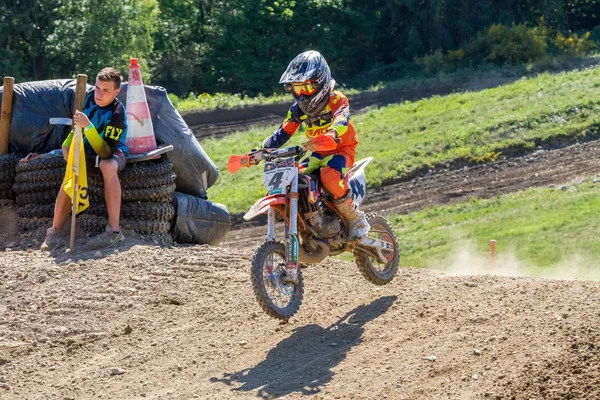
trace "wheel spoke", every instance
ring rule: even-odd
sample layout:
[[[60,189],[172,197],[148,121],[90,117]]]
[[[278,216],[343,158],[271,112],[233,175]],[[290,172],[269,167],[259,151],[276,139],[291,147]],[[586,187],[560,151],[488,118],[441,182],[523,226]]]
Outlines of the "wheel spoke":
[[[285,259],[279,256],[277,256],[278,260],[274,260],[274,256],[278,255],[272,253],[268,255],[265,265],[263,277],[265,279],[267,294],[276,307],[283,308],[289,305],[292,299],[293,290],[293,286],[284,284],[281,280],[282,275],[285,273]]]

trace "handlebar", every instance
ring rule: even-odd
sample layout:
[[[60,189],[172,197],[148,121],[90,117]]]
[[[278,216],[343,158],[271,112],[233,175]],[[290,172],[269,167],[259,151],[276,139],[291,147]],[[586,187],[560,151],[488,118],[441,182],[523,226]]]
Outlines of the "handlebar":
[[[272,161],[280,158],[291,157],[295,157],[304,154],[304,150],[299,146],[294,146],[290,147],[276,150],[269,149],[260,150],[260,158],[265,161]]]
[[[250,152],[244,155],[231,155],[227,165],[228,171],[233,174],[237,173],[242,168],[258,164],[259,160],[272,161],[289,157],[293,157],[298,162],[299,157],[305,153],[302,147],[298,146],[295,146],[277,150],[275,149],[264,149]]]

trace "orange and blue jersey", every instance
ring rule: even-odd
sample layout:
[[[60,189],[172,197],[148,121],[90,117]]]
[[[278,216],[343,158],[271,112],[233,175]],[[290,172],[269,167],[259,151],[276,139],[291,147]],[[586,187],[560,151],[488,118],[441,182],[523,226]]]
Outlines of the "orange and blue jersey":
[[[306,136],[311,139],[328,132],[335,132],[338,139],[338,144],[336,149],[319,153],[324,156],[338,153],[344,150],[354,150],[358,142],[356,132],[350,120],[349,102],[346,96],[339,92],[335,91],[331,94],[327,105],[319,116],[312,117],[305,115],[296,103],[291,106],[284,121],[276,131],[263,142],[263,148],[279,148],[285,144],[294,134],[302,123],[306,123]]]
[[[295,102],[289,110],[286,118],[279,128],[263,142],[263,148],[278,148],[284,145],[294,134],[302,123],[306,123],[306,135],[310,140],[326,134],[335,136],[336,145],[334,149],[325,151],[316,151],[303,161],[304,173],[311,173],[316,170],[320,170],[319,174],[323,185],[336,199],[342,197],[349,188],[344,176],[354,163],[354,159],[358,140],[355,130],[350,120],[349,103],[347,97],[335,90],[330,96],[328,103],[319,115],[313,117],[306,115]]]

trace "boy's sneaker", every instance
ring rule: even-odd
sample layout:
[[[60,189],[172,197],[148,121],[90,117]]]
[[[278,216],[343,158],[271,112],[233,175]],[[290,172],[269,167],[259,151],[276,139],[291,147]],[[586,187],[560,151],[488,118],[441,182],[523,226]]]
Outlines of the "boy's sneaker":
[[[45,240],[42,244],[40,248],[43,251],[50,251],[55,249],[63,244],[65,240],[65,236],[57,231],[54,227],[52,227],[47,229],[47,234]]]
[[[104,232],[94,237],[88,242],[87,247],[91,249],[100,249],[114,245],[125,240],[124,234],[120,231],[116,233],[108,224]]]

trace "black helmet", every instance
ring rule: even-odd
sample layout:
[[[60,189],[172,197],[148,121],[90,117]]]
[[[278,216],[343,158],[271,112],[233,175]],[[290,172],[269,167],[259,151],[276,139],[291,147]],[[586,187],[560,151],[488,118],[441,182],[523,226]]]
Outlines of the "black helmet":
[[[331,77],[331,73],[325,58],[317,51],[309,50],[300,54],[293,59],[281,77],[279,83],[285,85],[285,89],[293,95],[298,105],[303,112],[310,116],[315,116],[325,107],[327,103],[333,88],[333,81]],[[309,82],[312,84],[306,85],[299,85],[297,84]]]

